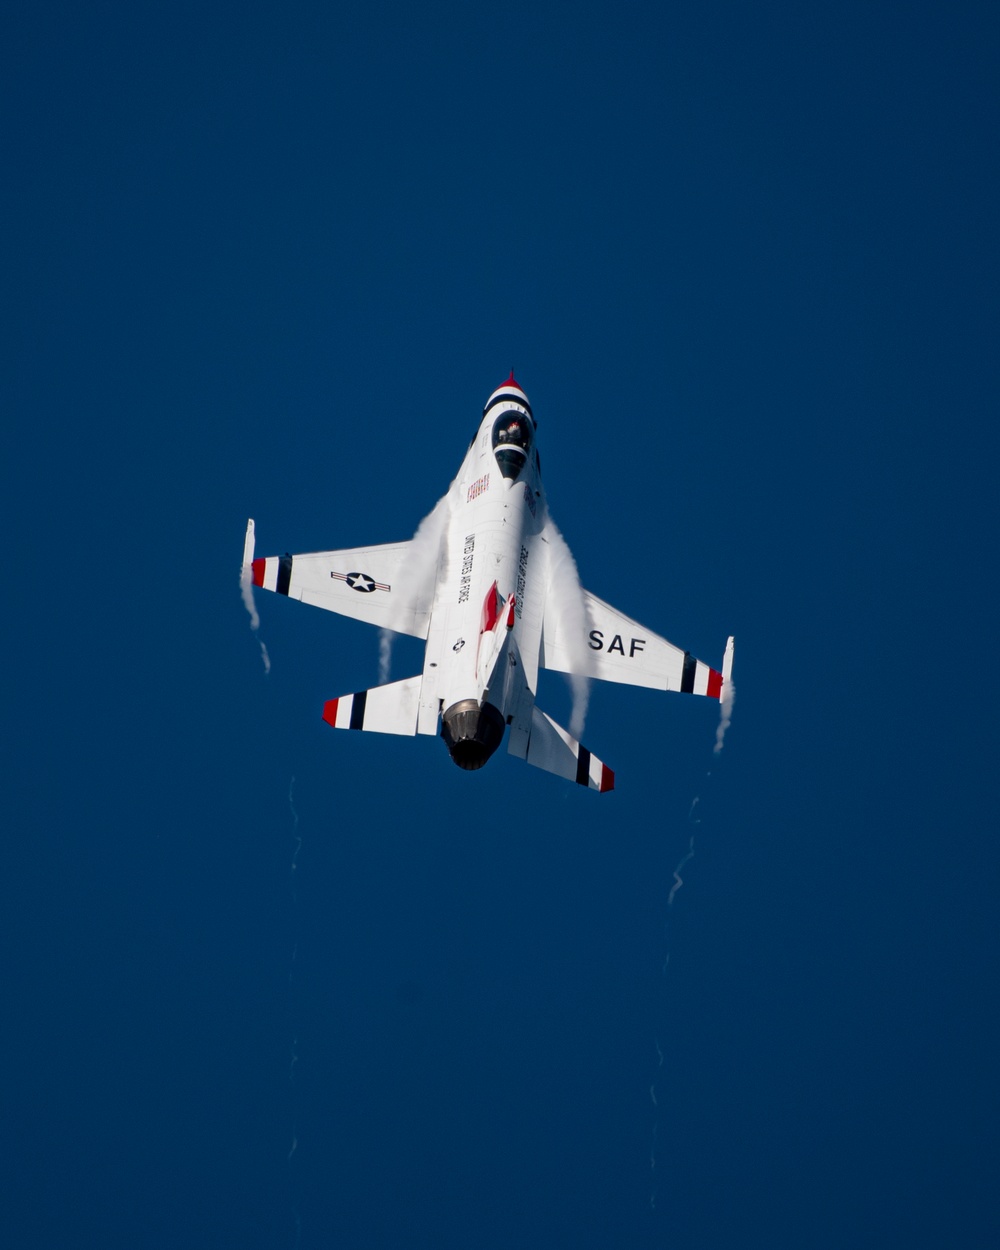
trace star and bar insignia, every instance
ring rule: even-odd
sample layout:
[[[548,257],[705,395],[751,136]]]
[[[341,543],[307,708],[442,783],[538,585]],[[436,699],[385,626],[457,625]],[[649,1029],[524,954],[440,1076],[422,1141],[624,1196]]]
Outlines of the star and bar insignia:
[[[368,574],[363,572],[356,572],[342,573],[331,571],[330,575],[332,579],[344,581],[351,588],[362,593],[371,593],[377,590],[391,591],[390,585],[378,582]]]

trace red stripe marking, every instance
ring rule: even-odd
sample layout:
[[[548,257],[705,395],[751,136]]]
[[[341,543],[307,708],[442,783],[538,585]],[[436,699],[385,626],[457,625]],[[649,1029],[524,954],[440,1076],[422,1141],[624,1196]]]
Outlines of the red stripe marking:
[[[707,696],[713,698],[718,698],[721,696],[722,684],[722,674],[710,668],[709,673],[707,689]]]
[[[253,585],[263,588],[266,562],[266,558],[257,558],[252,563]]]
[[[324,706],[323,719],[332,726],[336,728],[336,720],[339,697],[326,702]]]
[[[614,772],[606,765],[602,763],[602,771],[599,792],[603,793],[614,789]]]

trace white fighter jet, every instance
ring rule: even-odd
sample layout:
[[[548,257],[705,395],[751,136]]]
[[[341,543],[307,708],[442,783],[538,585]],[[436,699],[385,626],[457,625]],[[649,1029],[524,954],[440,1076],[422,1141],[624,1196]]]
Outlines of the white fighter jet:
[[[539,669],[726,700],[735,646],[730,636],[720,673],[580,587],[571,555],[548,514],[536,442],[536,424],[529,401],[512,374],[488,397],[480,423],[450,490],[409,542],[254,559],[254,521],[248,521],[242,576],[257,587],[426,641],[422,673],[327,701],[322,716],[332,727],[408,735],[441,733],[454,762],[467,771],[483,767],[507,733],[509,754],[601,793],[614,788],[614,772],[534,704]]]

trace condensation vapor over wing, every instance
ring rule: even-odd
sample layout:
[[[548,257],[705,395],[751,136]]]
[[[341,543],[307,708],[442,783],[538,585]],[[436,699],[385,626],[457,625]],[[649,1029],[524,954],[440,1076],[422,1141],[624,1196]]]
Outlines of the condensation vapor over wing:
[[[575,560],[564,538],[547,511],[541,537],[545,541],[549,564],[548,590],[545,609],[547,618],[558,621],[558,634],[567,640],[576,653],[571,656],[581,670],[589,666],[587,639],[589,635],[590,620]],[[572,695],[572,706],[569,733],[579,740],[583,733],[589,700],[590,678],[577,674],[568,674]]]
[[[441,566],[446,555],[445,536],[458,494],[457,478],[450,485],[445,495],[440,498],[431,511],[420,523],[411,541],[407,559],[400,576],[398,602],[404,604],[411,601],[418,588],[435,585],[443,570]],[[393,630],[381,630],[379,640],[379,678],[380,684],[388,680],[394,634]]]

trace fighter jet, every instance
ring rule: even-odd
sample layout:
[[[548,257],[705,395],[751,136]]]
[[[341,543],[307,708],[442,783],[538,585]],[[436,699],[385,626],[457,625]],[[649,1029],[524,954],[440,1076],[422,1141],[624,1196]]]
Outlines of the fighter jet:
[[[478,770],[491,758],[507,733],[509,754],[599,793],[614,789],[614,772],[535,704],[539,669],[725,700],[732,673],[734,639],[729,637],[721,672],[698,660],[580,586],[569,550],[550,518],[543,488],[533,409],[512,373],[486,400],[482,418],[451,488],[409,542],[256,559],[254,520],[247,524],[242,577],[257,587],[390,630],[426,640],[422,673],[326,701],[322,716],[331,727],[403,735],[441,735],[455,764],[466,770]]]

